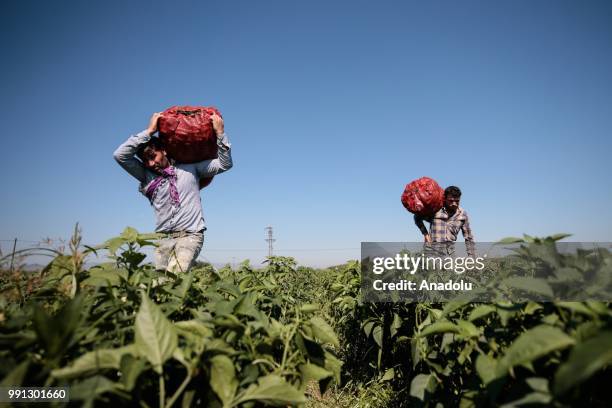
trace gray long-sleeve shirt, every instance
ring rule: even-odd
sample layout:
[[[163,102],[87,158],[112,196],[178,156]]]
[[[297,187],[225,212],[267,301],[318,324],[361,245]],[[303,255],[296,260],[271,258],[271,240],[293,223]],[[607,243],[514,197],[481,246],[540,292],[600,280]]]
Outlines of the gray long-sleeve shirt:
[[[180,231],[195,232],[203,230],[205,226],[199,188],[199,178],[217,175],[232,168],[231,146],[226,134],[217,139],[218,151],[218,158],[190,164],[174,164],[177,178],[176,185],[181,202],[177,205],[170,199],[169,183],[167,179],[163,179],[151,203],[156,217],[156,232],[176,232]],[[150,140],[151,137],[146,130],[130,137],[117,148],[113,155],[115,159],[123,168],[140,182],[140,192],[144,194],[149,184],[160,175],[148,170],[135,156],[139,147]]]

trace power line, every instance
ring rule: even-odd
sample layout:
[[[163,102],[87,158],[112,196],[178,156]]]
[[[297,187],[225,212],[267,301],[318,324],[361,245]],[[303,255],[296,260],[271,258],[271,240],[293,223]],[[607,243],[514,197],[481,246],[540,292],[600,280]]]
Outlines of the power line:
[[[30,240],[18,239],[19,242],[36,243],[45,243],[45,240],[40,240],[36,241],[34,240]],[[0,242],[12,242],[15,240],[13,239],[0,239]]]
[[[359,250],[359,247],[355,247],[351,248],[287,248],[275,249],[275,252],[300,251],[338,251]],[[262,252],[266,249],[244,248],[227,249],[223,248],[208,248],[204,247],[202,251],[211,252],[229,252],[233,251],[236,252],[240,251],[245,252]]]
[[[280,251],[284,252],[289,251],[342,251],[355,250],[359,250],[362,248],[356,247],[354,248],[308,248],[302,249],[298,248],[288,249],[277,249],[277,252]]]
[[[264,241],[269,242],[268,249],[268,254],[272,254],[275,252],[287,252],[291,251],[298,252],[307,252],[340,251],[359,250],[361,247],[350,247],[328,248],[277,248],[275,249],[269,241],[271,238],[273,243],[277,240],[273,238],[272,227],[267,227],[266,231],[270,228],[268,236]],[[208,248],[204,247],[203,252],[262,252],[266,249],[258,248]],[[51,245],[48,241],[38,241],[17,239],[17,243],[33,243],[38,244]],[[0,242],[5,242],[14,243],[15,239],[0,239]]]

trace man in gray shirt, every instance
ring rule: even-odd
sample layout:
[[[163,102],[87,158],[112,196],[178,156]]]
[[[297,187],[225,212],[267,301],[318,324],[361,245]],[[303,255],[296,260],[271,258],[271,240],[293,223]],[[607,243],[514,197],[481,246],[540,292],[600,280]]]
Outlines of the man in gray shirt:
[[[140,191],[149,199],[156,217],[156,232],[163,234],[155,253],[156,268],[174,273],[187,271],[200,252],[203,242],[205,226],[199,189],[199,178],[214,176],[232,168],[231,146],[225,133],[223,120],[216,114],[211,117],[214,130],[217,136],[218,158],[190,164],[176,163],[168,157],[158,138],[151,138],[157,130],[157,123],[161,113],[154,113],[151,118],[147,129],[131,137],[117,148],[114,154],[115,160],[130,174],[140,182]]]

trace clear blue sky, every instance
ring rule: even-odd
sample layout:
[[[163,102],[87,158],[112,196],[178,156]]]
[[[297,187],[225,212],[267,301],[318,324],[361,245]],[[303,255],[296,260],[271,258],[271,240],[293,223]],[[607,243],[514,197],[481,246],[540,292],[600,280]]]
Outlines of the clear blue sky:
[[[360,241],[413,241],[422,239],[399,199],[405,184],[423,174],[463,189],[462,205],[469,213],[476,238],[482,242],[525,233],[541,235],[570,231],[575,241],[612,241],[612,222],[607,213],[611,202],[612,102],[612,3],[605,1],[434,1],[306,1],[227,1],[222,2],[46,1],[3,2],[0,7],[2,160],[3,188],[0,215],[0,239],[33,239],[68,236],[76,220],[81,223],[86,243],[95,244],[119,233],[128,224],[142,231],[152,231],[155,219],[147,200],[137,192],[137,183],[114,162],[111,152],[130,135],[144,129],[151,113],[176,104],[215,105],[222,111],[233,146],[234,169],[218,177],[202,194],[208,230],[201,260],[221,262],[250,258],[258,263],[266,253],[264,226],[273,225],[280,255],[293,255],[304,264],[327,265],[358,257]]]

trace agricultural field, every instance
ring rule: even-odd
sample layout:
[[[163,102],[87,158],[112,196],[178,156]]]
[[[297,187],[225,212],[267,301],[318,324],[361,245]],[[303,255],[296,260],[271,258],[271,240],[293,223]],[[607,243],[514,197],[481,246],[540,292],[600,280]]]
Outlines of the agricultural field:
[[[365,303],[360,300],[360,264],[356,261],[324,269],[301,267],[290,257],[269,257],[264,267],[255,268],[246,261],[236,268],[225,267],[215,271],[210,265],[199,264],[186,274],[170,278],[144,263],[143,247],[153,245],[155,236],[128,228],[120,235],[95,248],[81,246],[77,228],[66,253],[56,253],[52,263],[36,274],[7,269],[7,257],[2,259],[0,306],[0,377],[3,386],[69,387],[71,405],[81,406],[204,407],[363,407],[610,406],[612,402],[612,305],[605,302],[536,302]],[[538,272],[568,267],[578,276],[595,273],[611,276],[612,260],[610,253],[563,255],[554,252],[556,238],[536,239],[526,237],[522,251],[511,262],[523,262]],[[87,269],[84,261],[95,253],[109,254],[110,261]],[[505,265],[492,263],[488,272],[494,275]]]

